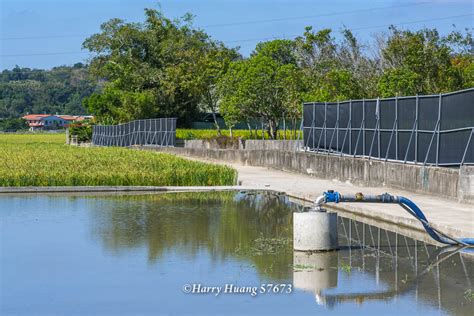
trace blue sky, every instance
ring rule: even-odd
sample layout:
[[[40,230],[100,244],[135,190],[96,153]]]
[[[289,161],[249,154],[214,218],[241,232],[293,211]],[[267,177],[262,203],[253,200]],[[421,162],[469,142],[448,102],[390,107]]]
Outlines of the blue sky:
[[[143,21],[143,8],[148,7],[161,8],[167,17],[179,17],[188,12],[195,14],[195,25],[203,28],[214,38],[225,42],[230,46],[241,46],[241,54],[248,55],[252,50],[259,39],[289,37],[301,34],[305,26],[312,25],[314,29],[331,28],[337,31],[344,26],[354,29],[357,36],[365,42],[370,42],[374,34],[387,30],[387,25],[392,24],[411,29],[418,29],[424,27],[437,27],[443,35],[454,29],[453,24],[459,29],[473,28],[474,8],[472,0],[414,0],[410,1],[386,0],[333,0],[329,1],[291,0],[176,0],[167,1],[143,0],[0,0],[0,69],[10,69],[16,65],[33,68],[49,68],[60,65],[69,65],[79,61],[84,62],[90,55],[81,49],[82,42],[89,35],[98,31],[100,24],[116,16],[130,22]]]

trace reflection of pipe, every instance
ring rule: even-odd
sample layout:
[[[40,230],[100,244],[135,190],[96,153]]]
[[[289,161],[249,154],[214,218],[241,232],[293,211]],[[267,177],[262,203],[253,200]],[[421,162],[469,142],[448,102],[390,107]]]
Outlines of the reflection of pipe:
[[[342,195],[339,193],[332,190],[329,190],[315,200],[315,209],[320,210],[324,203],[332,202],[336,203],[343,202],[381,203],[393,203],[398,204],[410,214],[420,221],[428,234],[436,241],[449,245],[474,246],[474,238],[466,238],[456,239],[432,227],[423,213],[415,203],[405,197],[399,196],[394,196],[387,193],[379,195],[364,195],[361,193],[357,193],[354,195]]]
[[[428,262],[432,262],[428,266],[409,283],[402,287],[398,289],[374,293],[362,293],[340,294],[321,295],[326,303],[333,305],[337,302],[353,301],[357,301],[359,302],[367,300],[372,300],[389,299],[414,289],[424,275],[431,271],[432,268],[466,248],[467,247],[460,247],[447,246],[438,249],[428,260]],[[438,259],[435,262],[434,259],[446,253],[449,253],[445,257]]]
[[[293,286],[297,289],[312,292],[314,295],[318,305],[327,305],[324,296],[320,294],[324,289],[337,287],[338,277],[338,252],[310,253],[294,251],[293,256]]]

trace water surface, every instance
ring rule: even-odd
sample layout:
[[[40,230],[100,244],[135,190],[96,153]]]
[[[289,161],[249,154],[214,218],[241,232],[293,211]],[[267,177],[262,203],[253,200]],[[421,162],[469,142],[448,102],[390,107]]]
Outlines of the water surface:
[[[288,202],[287,197],[268,194],[227,193],[193,193],[107,196],[0,195],[0,315],[88,314],[101,315],[212,314],[321,314],[348,315],[357,313],[367,315],[421,314],[426,315],[472,315],[474,306],[473,287],[473,259],[456,250],[440,248],[368,225],[341,217],[339,221],[340,251],[308,255],[292,251],[292,212],[301,210],[301,206]],[[248,293],[185,293],[187,285],[202,289],[206,287],[245,289]]]

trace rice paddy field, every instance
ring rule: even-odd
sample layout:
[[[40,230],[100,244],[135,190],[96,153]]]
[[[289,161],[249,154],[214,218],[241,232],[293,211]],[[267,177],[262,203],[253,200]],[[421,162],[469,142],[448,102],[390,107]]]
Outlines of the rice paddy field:
[[[169,154],[109,147],[78,147],[65,145],[65,134],[0,134],[0,186],[102,186],[106,185],[135,186],[204,186],[231,185],[236,183],[237,173],[235,169],[225,166],[204,163],[183,159]]]

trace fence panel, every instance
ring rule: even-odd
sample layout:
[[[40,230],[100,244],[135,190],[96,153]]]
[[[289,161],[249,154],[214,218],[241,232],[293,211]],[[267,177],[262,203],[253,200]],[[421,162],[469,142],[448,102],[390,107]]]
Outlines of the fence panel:
[[[97,125],[93,127],[92,142],[94,145],[101,146],[113,146],[126,147],[134,145],[140,145],[169,146],[174,147],[176,142],[176,118],[160,118],[156,119],[138,120],[116,125]]]
[[[453,165],[474,164],[474,88],[445,94],[418,96],[322,103],[323,102],[307,103],[303,104],[303,137],[305,150],[317,152],[323,151],[329,154],[348,155],[373,159],[418,163],[441,166]]]

